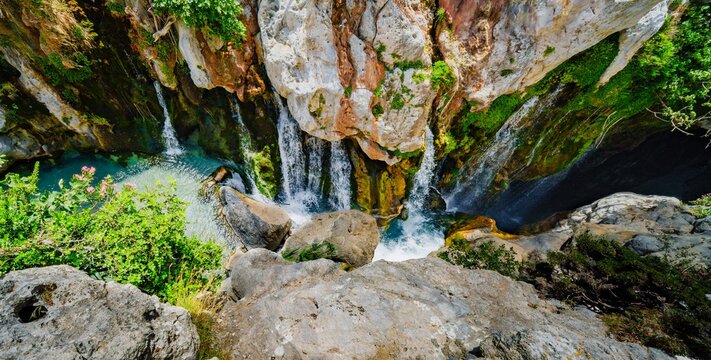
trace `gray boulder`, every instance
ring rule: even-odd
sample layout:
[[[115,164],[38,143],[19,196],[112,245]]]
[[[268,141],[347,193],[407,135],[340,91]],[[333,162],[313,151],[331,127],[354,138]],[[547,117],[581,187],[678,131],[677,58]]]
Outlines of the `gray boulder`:
[[[292,222],[287,213],[276,205],[266,204],[259,202],[232,188],[224,186],[218,190],[218,200],[219,218],[223,221],[228,234],[243,244],[246,249],[263,248],[274,250],[280,246],[291,230]]]
[[[348,210],[321,214],[315,217],[311,221],[294,232],[286,241],[283,249],[301,249],[315,243],[328,242],[336,246],[336,259],[343,261],[354,267],[362,266],[371,262],[379,242],[379,232],[376,219],[370,215],[354,210]]]
[[[11,359],[196,359],[199,342],[198,335],[187,310],[162,303],[156,297],[145,294],[135,287],[111,282],[107,283],[92,279],[85,273],[68,266],[54,266],[11,272],[0,280],[0,359]]]
[[[397,263],[378,261],[349,272],[337,270],[329,260],[319,260],[319,270],[303,270],[309,263],[289,264],[276,260],[274,255],[264,250],[254,250],[240,257],[233,271],[233,285],[238,281],[242,300],[227,303],[220,313],[215,334],[215,342],[225,354],[236,358],[321,359],[379,359],[391,358],[414,359],[456,359],[480,357],[491,359],[554,359],[577,358],[583,354],[592,359],[630,359],[643,358],[652,351],[639,345],[619,342],[608,336],[602,322],[588,310],[567,308],[559,303],[540,300],[532,286],[487,270],[469,270],[452,265],[436,258],[426,258]],[[655,351],[655,359],[671,359],[666,355]],[[254,280],[261,273],[263,278]]]

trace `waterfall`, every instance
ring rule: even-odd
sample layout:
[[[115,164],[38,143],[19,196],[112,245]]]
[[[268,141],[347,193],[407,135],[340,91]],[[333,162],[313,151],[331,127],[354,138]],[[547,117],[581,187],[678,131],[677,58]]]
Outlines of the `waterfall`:
[[[314,194],[319,194],[321,191],[321,181],[323,169],[323,165],[324,141],[318,138],[309,136],[306,140],[305,144],[306,148],[308,163],[308,169],[307,186],[309,191]]]
[[[425,152],[420,167],[415,175],[413,182],[413,186],[409,200],[409,205],[410,211],[418,211],[424,209],[425,202],[429,194],[432,180],[434,176],[435,164],[435,160],[434,137],[429,127],[427,126],[425,135],[426,145]]]
[[[279,111],[279,115],[277,123],[278,137],[278,143],[281,159],[281,169],[283,176],[283,183],[284,193],[287,201],[292,201],[297,193],[302,192],[305,188],[305,161],[300,137],[300,129],[296,121],[292,119],[279,94],[274,91],[274,99]]]
[[[245,171],[246,179],[251,189],[253,195],[263,198],[264,196],[256,185],[255,177],[256,175],[252,167],[251,161],[254,155],[254,150],[250,133],[244,122],[240,111],[240,107],[236,95],[233,95],[230,99],[232,115],[232,118],[237,124],[239,132],[239,143],[240,151],[245,162]]]
[[[182,155],[183,151],[177,138],[176,133],[172,125],[169,112],[162,92],[162,88],[160,82],[156,80],[154,83],[158,101],[163,111],[164,118],[164,122],[162,136],[165,149],[163,154],[170,156]]]
[[[532,111],[538,112],[545,108],[555,99],[561,89],[560,87],[554,91],[546,95],[546,101],[539,104],[539,96],[534,96],[529,99],[515,112],[510,116],[497,132],[489,146],[482,155],[474,171],[467,175],[466,171],[461,174],[454,190],[445,197],[448,211],[458,211],[457,204],[463,200],[475,205],[474,207],[480,206],[485,197],[486,193],[496,176],[507,163],[515,152],[519,133],[522,128],[523,120],[536,115]]]
[[[425,133],[425,152],[420,167],[415,175],[409,201],[409,218],[404,221],[396,220],[385,233],[383,241],[378,246],[375,251],[374,260],[384,259],[390,261],[401,261],[414,258],[422,258],[444,245],[444,232],[438,223],[433,218],[426,206],[426,201],[430,191],[434,177],[435,164],[434,143],[434,136],[428,127]]]
[[[341,210],[350,209],[351,205],[351,179],[352,167],[344,145],[341,140],[336,142],[331,142],[331,150],[330,173],[332,187],[331,188],[330,201],[335,208]]]

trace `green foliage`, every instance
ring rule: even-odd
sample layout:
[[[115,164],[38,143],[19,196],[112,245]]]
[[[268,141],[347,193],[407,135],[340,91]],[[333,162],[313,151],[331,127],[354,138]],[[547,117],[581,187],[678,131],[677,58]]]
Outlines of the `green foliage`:
[[[436,23],[437,22],[445,22],[447,19],[447,14],[444,8],[440,8],[436,11],[435,16]]]
[[[641,257],[618,242],[585,234],[577,237],[573,245],[560,252],[548,252],[548,261],[532,261],[526,265],[522,278],[534,284],[544,296],[567,300],[579,304],[585,304],[604,314],[604,318],[615,334],[624,339],[656,347],[674,354],[683,354],[701,358],[711,352],[711,304],[705,296],[711,292],[711,281],[707,269],[686,267],[682,269],[663,258],[654,256]]]
[[[344,91],[344,95],[349,98],[351,96],[353,89],[351,86],[347,86],[349,87],[346,87]]]
[[[250,154],[250,160],[255,178],[255,182],[260,192],[272,199],[276,194],[278,186],[278,182],[274,166],[271,155],[271,147],[265,146],[261,152],[257,152]]]
[[[390,104],[390,108],[395,110],[399,110],[403,108],[405,104],[405,102],[403,98],[400,93],[396,93],[391,100]]]
[[[117,2],[113,1],[110,1],[107,5],[108,9],[113,12],[121,13],[125,13],[125,5],[122,3]]]
[[[488,241],[482,242],[473,246],[465,239],[461,238],[453,238],[451,243],[445,250],[439,254],[439,257],[453,264],[462,266],[469,269],[483,269],[496,271],[507,276],[516,276],[521,264],[515,258],[515,253],[511,250],[507,249],[503,246],[498,246],[493,243]]]
[[[384,110],[383,108],[380,104],[376,104],[373,108],[372,110],[372,114],[376,117],[380,116],[380,115],[384,114]]]
[[[383,56],[382,56],[386,50],[386,46],[382,43],[378,43],[380,44],[376,47],[376,54],[377,58],[381,63],[383,60]]]
[[[10,271],[33,267],[66,264],[82,270],[98,278],[136,285],[142,290],[172,301],[171,288],[175,281],[218,268],[221,257],[221,248],[212,242],[205,243],[185,236],[185,204],[174,194],[174,187],[162,187],[149,191],[136,191],[135,186],[127,185],[117,190],[110,177],[92,186],[95,169],[85,167],[69,181],[68,186],[60,182],[60,190],[40,193],[37,187],[39,172],[36,165],[33,174],[24,177],[14,174],[8,174],[0,184],[0,275]],[[208,281],[202,277],[190,286],[198,289]]]
[[[335,245],[329,242],[325,241],[324,242],[314,243],[304,248],[291,248],[285,249],[280,253],[284,259],[291,262],[304,262],[323,258],[328,259],[335,259],[337,252]]]
[[[208,30],[212,34],[226,41],[233,41],[240,44],[246,35],[246,28],[239,18],[242,13],[242,8],[239,2],[231,0],[155,0],[154,7],[160,12],[172,14],[181,19],[189,26]]]
[[[675,126],[686,129],[711,116],[711,42],[707,39],[711,38],[711,5],[698,0],[692,0],[681,21],[678,25],[670,24],[645,45],[639,59],[640,64],[652,79],[660,83],[659,97],[662,101],[662,111],[658,114],[662,118],[672,122]]]
[[[397,68],[401,69],[403,72],[409,69],[421,69],[425,66],[421,60],[402,60],[394,63],[394,67]]]
[[[547,46],[545,50],[544,51],[544,56],[547,56],[551,54],[556,51],[555,47]]]
[[[79,52],[75,52],[70,59],[66,60],[69,66],[65,66],[65,60],[59,54],[51,54],[46,57],[39,57],[37,61],[43,73],[53,86],[59,86],[66,83],[75,84],[80,83],[91,78],[92,74],[91,65],[92,67],[92,61],[88,59],[85,55]]]
[[[500,76],[505,77],[514,73],[515,72],[511,69],[504,69],[500,71]]]
[[[450,67],[445,62],[440,60],[441,61],[437,61],[433,64],[432,71],[431,80],[433,88],[437,89],[442,88],[447,89],[451,88],[454,84],[456,80],[454,73]]]
[[[494,132],[522,105],[524,101],[519,94],[504,95],[499,97],[493,101],[489,108],[483,111],[469,111],[462,120],[462,128],[467,129],[473,125],[487,132]],[[472,104],[468,104],[469,109],[471,109]]]
[[[706,217],[711,216],[711,194],[706,194],[701,197],[695,200],[691,201],[691,210],[693,214],[697,217],[702,218]]]

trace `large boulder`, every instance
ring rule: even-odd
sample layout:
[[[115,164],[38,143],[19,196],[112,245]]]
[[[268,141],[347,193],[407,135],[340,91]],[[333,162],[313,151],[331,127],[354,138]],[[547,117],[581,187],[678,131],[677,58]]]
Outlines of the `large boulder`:
[[[198,335],[188,312],[184,309],[161,303],[157,297],[144,294],[134,286],[95,280],[79,270],[66,266],[53,266],[12,272],[0,279],[0,358],[5,359],[174,359],[196,359],[199,342]]]
[[[274,250],[280,246],[291,230],[292,221],[287,213],[278,206],[259,202],[240,192],[230,187],[224,186],[218,190],[218,204],[220,217],[223,221],[228,233],[242,243],[246,249],[263,248]]]
[[[269,358],[364,359],[387,358],[458,359],[479,357],[495,359],[558,359],[586,357],[596,359],[671,359],[663,353],[634,344],[619,342],[609,337],[602,322],[589,310],[567,308],[559,303],[540,300],[532,286],[487,270],[468,270],[434,258],[417,259],[398,263],[379,261],[349,272],[339,271],[331,261],[321,259],[319,265],[304,271],[308,263],[288,265],[266,250],[254,250],[239,258],[233,273],[233,284],[240,282],[241,301],[227,303],[220,313],[215,333],[215,342],[225,354],[241,358]],[[259,281],[252,280],[256,274],[263,274]]]
[[[664,196],[644,195],[623,192],[610,195],[573,211],[569,216],[561,221],[551,230],[535,235],[518,238],[515,243],[529,251],[538,250],[542,252],[559,249],[565,243],[578,235],[586,233],[618,241],[641,255],[664,256],[673,261],[681,261],[710,266],[711,261],[711,222],[707,219],[696,219],[679,199]]]
[[[359,211],[349,210],[321,214],[312,219],[312,221],[301,227],[288,238],[284,246],[285,249],[302,249],[316,243],[328,242],[336,246],[336,259],[347,263],[354,267],[362,266],[371,262],[379,242],[379,232],[376,219],[372,216]]]

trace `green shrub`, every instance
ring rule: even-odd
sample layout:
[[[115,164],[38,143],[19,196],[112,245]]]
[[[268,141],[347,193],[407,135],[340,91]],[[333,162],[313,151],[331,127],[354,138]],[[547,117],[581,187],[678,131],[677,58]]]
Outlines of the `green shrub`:
[[[380,115],[384,114],[384,110],[383,108],[380,104],[376,104],[373,108],[372,110],[372,114],[376,117],[380,116]]]
[[[74,52],[70,60],[65,60],[71,63],[71,67],[65,66],[63,58],[57,54],[51,54],[46,57],[41,57],[37,59],[40,68],[45,76],[53,86],[58,86],[66,83],[77,84],[91,78],[92,74],[91,65],[92,67],[92,61],[88,59],[85,55],[79,52]]]
[[[445,22],[447,19],[447,14],[444,8],[440,8],[436,11],[435,16],[436,23],[437,22]]]
[[[324,241],[326,242],[314,243],[304,248],[291,248],[285,249],[280,253],[284,259],[291,262],[304,262],[323,258],[328,259],[334,259],[337,254],[336,247],[332,243]]]
[[[466,239],[460,238],[454,238],[446,250],[440,253],[439,257],[453,264],[462,266],[469,269],[483,269],[496,271],[507,276],[516,276],[521,263],[516,260],[514,251],[507,249],[503,246],[498,246],[493,243],[488,241],[472,246]]]
[[[707,194],[695,200],[691,201],[691,210],[693,214],[697,217],[702,218],[706,217],[711,216],[711,194]]]
[[[448,89],[454,85],[456,78],[451,68],[443,61],[437,61],[433,64],[432,71],[431,80],[433,88],[437,89],[441,88]]]
[[[511,69],[504,69],[500,71],[500,76],[505,77],[514,73],[515,72]]]
[[[171,287],[174,282],[218,268],[221,260],[221,248],[212,242],[205,242],[185,236],[185,204],[174,194],[174,187],[161,187],[148,191],[138,191],[130,184],[118,190],[110,178],[102,180],[100,184],[92,186],[95,169],[86,167],[69,181],[68,186],[60,182],[60,190],[40,193],[37,187],[39,173],[37,165],[32,174],[24,177],[10,173],[0,184],[0,276],[6,272],[25,268],[64,264],[70,265],[101,279],[133,284],[145,292],[157,295],[166,300],[172,300]],[[196,289],[201,288],[208,280],[201,276],[192,286]]]
[[[122,13],[126,12],[125,11],[125,5],[122,3],[117,2],[113,1],[110,1],[107,5],[108,9],[113,12]]]
[[[199,1],[191,0],[155,0],[154,5],[159,12],[168,13],[172,14],[181,19],[189,26],[207,30],[212,34],[217,36],[226,41],[234,41],[239,44],[246,36],[246,28],[239,18],[242,13],[242,7],[238,1],[230,0],[203,0]]]
[[[405,102],[401,94],[397,93],[396,93],[391,100],[390,104],[390,108],[395,110],[399,110],[403,108],[405,106]]]
[[[654,256],[640,256],[618,242],[585,234],[575,238],[573,245],[560,252],[549,252],[546,261],[532,261],[527,263],[522,274],[522,279],[535,285],[544,296],[567,300],[576,304],[585,304],[603,314],[603,318],[619,338],[657,347],[673,354],[683,354],[703,358],[711,352],[711,303],[705,296],[711,292],[711,281],[707,269],[690,267],[680,268],[666,259]]]
[[[344,89],[344,94],[348,99],[351,96],[353,89],[351,86],[349,86]]]

